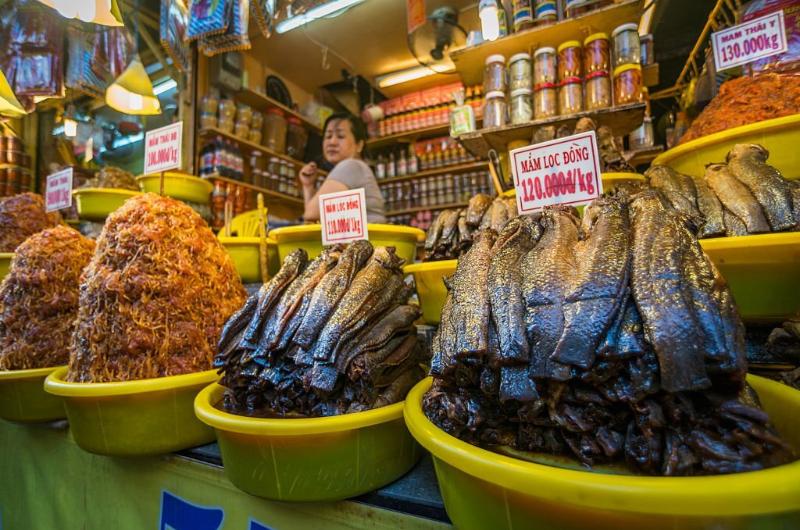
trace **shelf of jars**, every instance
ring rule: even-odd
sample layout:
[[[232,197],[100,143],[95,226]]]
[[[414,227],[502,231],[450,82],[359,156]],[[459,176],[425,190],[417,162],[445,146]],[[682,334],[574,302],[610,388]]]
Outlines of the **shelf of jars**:
[[[398,143],[409,143],[419,138],[441,135],[449,135],[450,127],[449,122],[443,124],[407,131],[390,135],[371,138],[367,140],[367,146],[371,149],[380,149]]]
[[[493,149],[499,152],[507,150],[508,142],[521,140],[531,142],[535,131],[543,126],[552,126],[557,129],[563,125],[572,127],[582,117],[590,117],[600,126],[605,125],[611,128],[615,136],[623,136],[629,133],[641,125],[644,117],[646,107],[645,103],[633,103],[608,108],[581,112],[564,116],[558,116],[531,121],[526,123],[509,125],[493,128],[482,129],[462,135],[458,138],[461,143],[470,153],[479,158],[487,158],[489,150]]]
[[[481,169],[485,169],[488,162],[484,160],[479,160],[466,163],[443,166],[422,171],[412,174],[390,178],[378,179],[378,185],[385,185],[400,182],[408,181],[447,174],[456,174]]]
[[[238,145],[240,149],[243,148],[259,151],[264,154],[287,162],[299,168],[305,164],[304,162],[273,150],[265,146],[245,139],[215,127],[209,127],[200,129],[199,133],[201,137],[207,138],[218,137]]]
[[[459,202],[436,205],[420,206],[394,210],[390,210],[385,213],[387,217],[410,214],[426,211],[436,211],[457,208],[463,208],[468,206],[468,201]]]
[[[246,104],[258,111],[265,112],[269,109],[273,108],[281,110],[284,115],[293,117],[300,120],[305,127],[319,134],[322,132],[319,126],[300,113],[288,107],[264,94],[252,89],[245,88],[235,93],[234,97],[238,102]]]
[[[642,165],[650,164],[656,157],[664,151],[664,146],[659,145],[651,147],[638,149],[624,152],[623,154],[631,166],[636,167]]]
[[[511,34],[493,41],[488,41],[475,46],[465,48],[452,52],[451,58],[464,83],[469,85],[482,83],[486,57],[496,54],[502,55],[507,59],[520,52],[532,52],[539,47],[557,47],[565,41],[576,40],[581,42],[589,35],[600,32],[604,32],[610,35],[615,28],[625,23],[638,22],[645,4],[644,0],[624,0],[624,1],[571,18],[539,26]]]
[[[257,193],[262,193],[266,201],[270,199],[276,199],[282,201],[287,205],[302,208],[304,205],[302,198],[290,195],[231,178],[225,177],[216,173],[213,173],[208,175],[204,175],[203,178],[213,182],[219,181],[243,187]]]

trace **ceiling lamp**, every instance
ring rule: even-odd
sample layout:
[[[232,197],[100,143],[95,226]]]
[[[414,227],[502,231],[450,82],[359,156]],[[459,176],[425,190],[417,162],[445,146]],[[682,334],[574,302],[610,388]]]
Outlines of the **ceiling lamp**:
[[[122,19],[116,0],[39,0],[39,2],[47,6],[55,9],[64,17],[70,19],[78,19],[85,22],[108,26],[123,26]]]
[[[308,10],[301,14],[287,18],[278,23],[276,27],[277,33],[281,34],[309,23],[314,20],[325,17],[331,18],[337,16],[349,8],[364,1],[365,0],[333,0],[328,2],[323,2]]]
[[[0,70],[0,115],[4,116],[17,118],[25,115],[26,113],[23,107],[14,94],[2,70]]]
[[[122,74],[106,89],[105,100],[110,107],[122,113],[134,115],[156,115],[161,113],[159,100],[155,94],[152,83],[138,55],[137,55]]]
[[[375,77],[379,88],[385,88],[396,85],[419,79],[439,73],[431,68],[424,66],[417,66],[411,68],[386,74],[381,76]]]

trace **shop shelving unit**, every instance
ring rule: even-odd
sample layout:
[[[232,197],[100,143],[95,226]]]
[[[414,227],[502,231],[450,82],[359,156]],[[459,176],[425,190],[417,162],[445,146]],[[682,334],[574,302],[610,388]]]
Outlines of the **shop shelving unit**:
[[[378,180],[378,184],[382,185],[413,180],[446,174],[457,174],[475,170],[485,169],[487,161],[474,161],[461,164],[453,164],[423,171],[408,175]]]
[[[457,208],[463,208],[468,206],[467,200],[462,202],[459,202],[429,206],[421,206],[409,208],[387,211],[385,215],[391,216],[411,214],[429,210],[434,211]]]
[[[206,128],[199,131],[200,136],[208,138],[218,136],[239,145],[240,150],[254,150],[259,151],[268,156],[277,158],[290,163],[298,168],[303,166],[304,162],[270,149],[267,147],[236,136],[235,134],[226,132],[218,128]]]
[[[283,111],[284,114],[298,118],[306,128],[318,134],[322,133],[321,128],[300,113],[271,98],[266,95],[254,90],[245,88],[234,93],[234,99],[241,103],[247,104],[255,110],[264,112],[270,108],[277,108]]]
[[[449,123],[414,130],[380,137],[372,138],[367,140],[367,147],[373,149],[382,149],[397,144],[410,143],[418,139],[449,135]]]

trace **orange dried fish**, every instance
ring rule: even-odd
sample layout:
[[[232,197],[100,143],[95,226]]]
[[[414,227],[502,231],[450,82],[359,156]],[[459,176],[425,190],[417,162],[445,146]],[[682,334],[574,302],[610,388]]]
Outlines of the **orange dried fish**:
[[[24,193],[0,199],[0,252],[14,252],[17,247],[30,236],[44,229],[56,226],[60,223],[61,218],[58,212],[49,213],[45,212],[45,203],[42,196],[34,193]]]

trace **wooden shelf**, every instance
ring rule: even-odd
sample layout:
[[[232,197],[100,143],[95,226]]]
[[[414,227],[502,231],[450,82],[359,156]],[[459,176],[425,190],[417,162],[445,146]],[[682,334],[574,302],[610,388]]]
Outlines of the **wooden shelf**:
[[[535,130],[544,126],[553,126],[557,128],[563,125],[573,126],[581,117],[590,117],[600,126],[605,125],[611,128],[615,136],[624,136],[642,124],[645,108],[645,103],[635,103],[628,105],[593,111],[587,111],[568,116],[559,116],[545,119],[535,120],[525,124],[511,125],[490,129],[483,129],[463,135],[458,138],[462,145],[475,156],[481,158],[488,158],[488,149],[495,149],[498,153],[507,150],[508,143],[515,140],[520,140],[531,142]]]
[[[252,107],[256,110],[263,112],[270,108],[278,108],[287,114],[295,117],[301,120],[306,127],[319,134],[322,133],[321,127],[311,121],[303,115],[298,112],[267,96],[255,90],[245,88],[235,93],[235,99]]]
[[[228,133],[216,128],[207,128],[199,130],[199,134],[206,137],[213,136],[219,136],[238,144],[242,148],[246,148],[259,151],[267,155],[275,157],[288,162],[298,167],[302,167],[305,163],[301,161],[272,150],[262,145],[240,138],[232,133]]]
[[[461,202],[431,206],[422,206],[397,210],[388,211],[384,214],[387,216],[394,216],[415,213],[423,211],[432,210],[432,211],[467,207],[469,203],[468,202]]]
[[[537,48],[546,46],[555,47],[568,40],[578,40],[582,42],[586,36],[599,32],[606,32],[610,36],[612,31],[621,24],[639,21],[645,0],[625,0],[620,3],[592,11],[580,16],[518,32],[496,40],[482,43],[476,46],[469,47],[453,52],[451,58],[465,85],[470,86],[482,83],[485,61],[488,56],[494,54],[502,54],[507,60],[516,53],[533,51]]]
[[[449,123],[438,125],[391,135],[369,139],[367,141],[367,146],[371,148],[382,148],[397,143],[409,143],[420,137],[449,136],[450,127]]]
[[[660,68],[658,63],[654,63],[643,67],[642,72],[643,85],[646,87],[653,87],[658,85],[659,83]]]
[[[650,148],[633,151],[627,151],[623,153],[624,157],[628,160],[629,164],[635,168],[637,166],[651,163],[656,157],[664,151],[664,146],[659,145]]]
[[[3,163],[1,164],[0,165],[0,169],[19,169],[23,170],[30,171],[30,167],[17,164]]]
[[[476,169],[487,169],[488,160],[481,160],[467,163],[445,166],[415,173],[415,174],[398,177],[377,180],[379,185],[401,182],[434,176],[450,173],[461,173]]]
[[[301,198],[270,190],[258,186],[222,176],[217,174],[210,174],[202,177],[203,179],[210,180],[218,180],[247,188],[264,195],[265,201],[271,199],[279,200],[293,207],[300,208],[304,207],[304,202]]]

